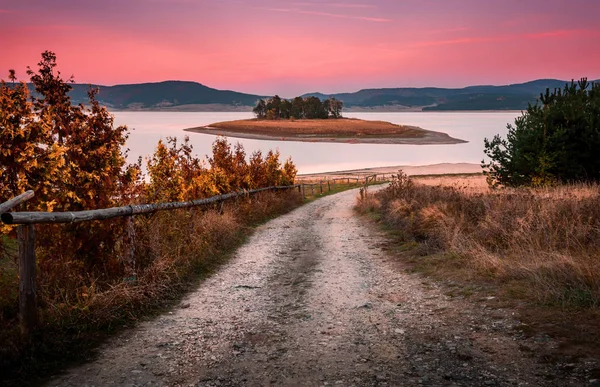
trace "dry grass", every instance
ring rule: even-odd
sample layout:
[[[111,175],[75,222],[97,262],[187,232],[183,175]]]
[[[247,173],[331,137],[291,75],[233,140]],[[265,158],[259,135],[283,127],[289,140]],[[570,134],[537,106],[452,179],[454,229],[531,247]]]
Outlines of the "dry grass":
[[[72,289],[65,288],[60,273],[39,275],[39,302],[42,326],[31,341],[23,339],[19,333],[16,310],[18,306],[16,299],[2,310],[0,335],[0,380],[6,382],[10,377],[16,385],[26,377],[53,371],[58,363],[80,358],[82,353],[108,333],[147,314],[156,312],[178,300],[180,296],[200,279],[210,274],[245,238],[254,226],[276,215],[289,211],[303,202],[297,190],[286,192],[272,193],[266,192],[225,206],[204,211],[197,209],[160,212],[149,216],[139,216],[135,218],[135,260],[130,262],[126,253],[130,251],[127,247],[122,249],[123,276],[118,278],[87,278],[81,273],[71,272],[81,276],[80,282],[85,284]],[[64,271],[68,270],[67,265],[55,268]],[[9,285],[18,285],[13,281]]]
[[[541,303],[580,308],[598,308],[600,304],[600,191],[599,185],[572,185],[540,189],[489,190],[481,177],[454,179],[450,177],[409,180],[404,176],[376,195],[367,195],[357,206],[363,212],[377,212],[386,224],[393,229],[403,243],[419,243],[422,254],[441,253],[456,265],[476,276],[505,284],[518,283],[523,294]]]
[[[278,137],[310,136],[329,137],[379,136],[386,137],[421,138],[427,132],[417,127],[398,125],[382,121],[370,121],[346,118],[338,119],[265,120],[252,119],[221,122],[212,124],[208,127],[221,129],[233,132],[246,133],[253,133]]]

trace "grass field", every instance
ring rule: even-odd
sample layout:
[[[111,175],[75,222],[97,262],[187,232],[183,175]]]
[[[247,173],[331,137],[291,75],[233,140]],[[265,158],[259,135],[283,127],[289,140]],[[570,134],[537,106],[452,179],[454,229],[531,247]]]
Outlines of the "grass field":
[[[518,329],[535,334],[544,333],[563,338],[563,351],[581,356],[584,352],[600,355],[600,186],[580,184],[534,189],[527,188],[491,190],[482,175],[460,177],[450,176],[403,178],[391,183],[389,188],[358,197],[356,209],[387,230],[389,238],[389,250],[402,270],[417,272],[445,284],[448,296],[464,298],[477,302],[483,301],[500,308],[509,307],[516,311],[523,323]]]
[[[482,175],[469,176],[439,176],[403,178],[391,183],[389,188],[358,197],[356,209],[386,230],[389,240],[387,249],[395,259],[399,269],[419,273],[444,285],[448,296],[468,299],[472,302],[484,302],[491,307],[511,308],[522,324],[514,328],[527,335],[550,335],[561,340],[561,357],[574,359],[587,355],[600,356],[600,186],[580,184],[534,189],[489,189]]]
[[[600,188],[596,185],[573,185],[534,189],[514,189],[492,190],[488,188],[482,175],[461,177],[431,177],[397,180],[388,188],[363,200],[364,210],[375,212],[407,242],[419,242],[422,248],[432,252],[445,252],[464,261],[464,265],[475,273],[505,281],[528,280],[527,294],[542,303],[573,307],[600,307]]]

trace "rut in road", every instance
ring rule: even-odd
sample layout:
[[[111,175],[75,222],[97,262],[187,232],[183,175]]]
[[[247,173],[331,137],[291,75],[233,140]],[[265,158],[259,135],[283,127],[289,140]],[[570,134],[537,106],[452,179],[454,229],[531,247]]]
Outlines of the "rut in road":
[[[97,358],[49,381],[49,386],[115,385],[138,386],[154,385],[209,386],[394,386],[415,385],[462,386],[556,386],[585,385],[582,375],[539,363],[532,354],[540,346],[549,347],[557,345],[549,339],[534,340],[523,337],[513,328],[517,323],[509,310],[491,309],[484,302],[473,304],[446,296],[436,284],[399,270],[381,247],[386,240],[379,232],[356,217],[352,210],[357,194],[355,190],[320,199],[263,225],[219,272],[205,281],[173,311],[116,337],[100,348]]]

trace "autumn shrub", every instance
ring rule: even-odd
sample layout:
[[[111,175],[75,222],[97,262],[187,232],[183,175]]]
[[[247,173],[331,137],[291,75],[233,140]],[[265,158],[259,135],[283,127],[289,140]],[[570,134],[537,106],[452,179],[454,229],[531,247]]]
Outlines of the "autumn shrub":
[[[582,184],[530,189],[524,188],[478,191],[449,186],[429,186],[417,183],[400,173],[388,187],[374,194],[379,204],[378,210],[384,222],[395,230],[402,241],[426,243],[429,247],[463,257],[461,261],[476,273],[502,281],[523,280],[530,284],[530,293],[542,302],[555,303],[566,306],[600,307],[600,186]]]
[[[32,342],[18,333],[18,287],[15,230],[14,226],[0,225],[0,374],[8,374],[22,367],[21,376],[28,372],[25,368],[34,367],[41,354],[70,351],[75,338],[96,334],[122,321],[130,320],[180,294],[196,276],[206,274],[240,243],[253,225],[293,208],[301,203],[300,195],[294,190],[240,196],[234,201],[208,208],[200,207],[130,217],[70,224],[36,224],[36,244],[38,303],[40,315],[40,329],[34,333],[36,340]],[[105,208],[132,204],[188,201],[230,192],[293,184],[297,170],[290,158],[281,163],[279,151],[269,151],[265,156],[259,151],[247,156],[241,144],[232,145],[223,137],[217,138],[207,159],[198,158],[187,136],[182,142],[170,137],[158,143],[154,153],[145,159],[147,174],[142,173],[142,160],[127,166],[125,146],[128,129],[124,126],[115,127],[112,115],[95,100],[96,90],[89,91],[89,106],[71,104],[69,96],[71,78],[65,82],[55,70],[56,58],[52,52],[44,52],[37,72],[28,70],[35,93],[30,93],[26,83],[18,82],[11,71],[8,82],[0,82],[0,203],[29,189],[35,190],[35,198],[21,206],[18,210],[37,211],[75,211]]]
[[[490,140],[484,139],[485,153],[489,161],[483,163],[489,183],[493,185],[516,186],[526,185],[540,186],[571,182],[600,182],[600,160],[597,156],[597,151],[600,146],[600,82],[588,82],[586,77],[579,81],[568,83],[561,89],[547,90],[534,105],[529,105],[520,117],[516,118],[514,125],[509,125],[506,140],[497,134]]]

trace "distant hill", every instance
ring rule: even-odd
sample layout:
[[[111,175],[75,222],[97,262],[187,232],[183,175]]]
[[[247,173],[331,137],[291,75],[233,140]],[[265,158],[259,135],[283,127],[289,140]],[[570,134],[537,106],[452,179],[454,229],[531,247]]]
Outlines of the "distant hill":
[[[302,96],[314,96],[324,99],[333,97],[344,102],[346,108],[409,108],[428,111],[471,110],[521,110],[526,108],[529,103],[534,103],[546,89],[562,88],[567,81],[552,79],[541,79],[525,83],[500,86],[485,85],[460,88],[395,88],[365,89],[352,93],[325,94],[321,93],[310,93]],[[217,90],[195,82],[179,81],[163,81],[165,82],[118,85],[113,86],[91,85],[100,88],[98,99],[101,103],[111,108],[127,110],[172,110],[176,111],[227,110],[250,110],[256,103],[258,99],[268,97],[225,90]],[[71,96],[74,103],[86,103],[89,84],[74,84]]]
[[[241,93],[233,91],[214,89],[195,82],[179,81],[166,81],[157,83],[128,84],[111,86],[91,85],[99,88],[100,92],[97,97],[98,101],[107,106],[119,109],[151,109],[172,108],[189,105],[206,105],[215,104],[237,106],[255,106],[257,101],[262,96]],[[70,95],[74,103],[84,103],[88,101],[87,94],[90,84],[74,84]]]
[[[398,88],[364,89],[354,93],[325,94],[319,93],[310,93],[303,96],[316,96],[322,99],[332,97],[343,101],[347,108],[359,107],[364,108],[372,108],[386,106],[400,106],[420,108],[425,111],[464,110],[519,110],[527,108],[528,103],[535,103],[537,98],[547,89],[563,88],[567,81],[552,79],[541,79],[525,83],[501,86],[482,85],[455,89],[430,87],[424,88]]]

